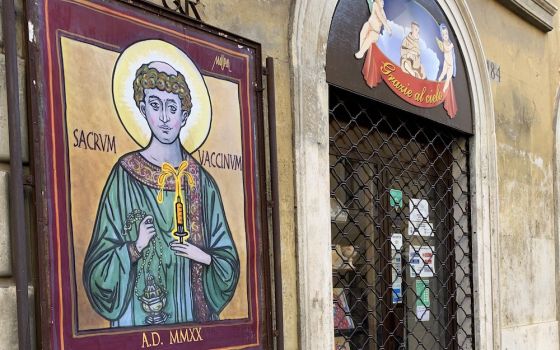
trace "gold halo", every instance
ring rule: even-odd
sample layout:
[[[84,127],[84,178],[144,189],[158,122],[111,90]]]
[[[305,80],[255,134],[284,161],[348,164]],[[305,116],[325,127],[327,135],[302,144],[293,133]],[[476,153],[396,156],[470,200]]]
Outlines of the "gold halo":
[[[205,142],[210,130],[212,115],[209,93],[203,77],[191,59],[180,49],[166,42],[159,40],[145,40],[131,45],[122,52],[115,65],[112,84],[114,104],[120,120],[125,129],[138,145],[146,148],[151,138],[151,131],[147,122],[136,105],[134,98],[133,83],[138,68],[143,64],[159,61],[169,64],[177,71],[182,73],[190,90],[192,104],[192,108],[185,125],[181,130],[179,137],[184,148],[189,152],[194,152]]]

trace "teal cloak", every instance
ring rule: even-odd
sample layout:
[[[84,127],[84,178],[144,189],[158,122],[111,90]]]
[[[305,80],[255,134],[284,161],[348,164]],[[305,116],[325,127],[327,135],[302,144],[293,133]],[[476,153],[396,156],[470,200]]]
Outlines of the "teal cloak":
[[[176,195],[174,179],[168,179],[163,194],[163,203],[157,203],[158,190],[157,179],[161,173],[161,168],[150,163],[136,151],[122,157],[110,173],[101,197],[90,243],[86,253],[83,271],[83,283],[91,305],[98,314],[110,321],[111,327],[120,327],[146,325],[147,313],[143,310],[140,298],[143,294],[148,276],[152,275],[157,285],[166,294],[166,304],[163,309],[167,317],[165,324],[192,322],[203,322],[219,319],[220,313],[232,298],[239,278],[240,261],[226,218],[219,190],[214,180],[198,162],[184,151],[184,159],[189,161],[189,171],[195,180],[195,188],[181,187],[183,198],[189,198],[188,219],[192,226],[191,237],[188,242],[196,245],[212,257],[210,265],[203,265],[184,257],[178,256],[169,248],[169,244],[177,239],[172,234],[175,227],[174,209]],[[135,257],[131,249],[138,236],[138,225],[145,215],[153,215],[156,234],[141,254]]]

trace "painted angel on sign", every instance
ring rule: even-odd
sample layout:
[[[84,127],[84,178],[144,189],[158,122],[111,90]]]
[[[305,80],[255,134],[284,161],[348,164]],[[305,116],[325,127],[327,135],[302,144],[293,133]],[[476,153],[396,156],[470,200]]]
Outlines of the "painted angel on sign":
[[[384,0],[367,0],[371,14],[367,21],[363,25],[359,37],[359,50],[353,55],[358,59],[365,57],[362,72],[367,85],[371,88],[375,87],[382,79],[378,63],[376,62],[373,51],[374,46],[380,38],[382,28],[386,29],[391,36],[392,31],[387,19],[384,8]]]
[[[444,94],[449,87],[452,77],[456,76],[456,61],[454,49],[454,46],[450,39],[449,34],[448,27],[444,24],[440,24],[440,32],[442,40],[436,37],[436,41],[440,50],[444,53],[444,61],[442,65],[442,69],[438,79],[438,81],[443,81],[445,78],[445,83],[443,89]]]
[[[367,21],[364,23],[360,32],[359,45],[359,51],[354,54],[357,59],[361,59],[370,48],[374,44],[378,41],[383,25],[390,35],[392,31],[387,19],[384,9],[384,0],[367,0],[371,14]]]

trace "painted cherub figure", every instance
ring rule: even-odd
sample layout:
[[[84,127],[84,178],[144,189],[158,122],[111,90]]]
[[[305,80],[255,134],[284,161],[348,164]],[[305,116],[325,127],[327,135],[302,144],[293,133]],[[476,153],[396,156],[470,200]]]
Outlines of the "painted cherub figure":
[[[445,83],[443,88],[443,92],[446,92],[448,88],[451,81],[452,77],[456,75],[456,69],[454,47],[453,43],[450,41],[448,27],[444,24],[440,24],[440,32],[442,40],[436,38],[436,41],[440,50],[444,53],[444,61],[442,65],[442,69],[439,78],[438,76],[438,81],[443,81],[445,78]]]
[[[371,45],[376,43],[379,39],[383,26],[391,36],[392,31],[387,19],[384,9],[384,0],[378,0],[372,3],[372,1],[368,0],[368,4],[370,5],[371,14],[367,21],[364,23],[360,32],[359,47],[359,51],[354,54],[357,59],[361,59],[369,49]]]

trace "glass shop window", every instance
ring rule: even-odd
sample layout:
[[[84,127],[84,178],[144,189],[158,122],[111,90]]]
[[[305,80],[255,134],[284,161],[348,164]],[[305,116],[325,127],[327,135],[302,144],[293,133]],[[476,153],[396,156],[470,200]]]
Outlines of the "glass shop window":
[[[334,335],[337,350],[410,349],[470,349],[474,348],[470,200],[468,138],[454,131],[398,110],[330,86],[330,168]]]

